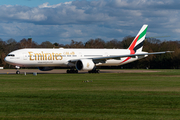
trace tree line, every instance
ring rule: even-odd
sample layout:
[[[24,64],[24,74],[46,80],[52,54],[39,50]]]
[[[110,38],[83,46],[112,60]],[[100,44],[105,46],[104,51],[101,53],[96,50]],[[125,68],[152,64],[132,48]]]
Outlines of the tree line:
[[[16,40],[12,39],[6,40],[8,41],[2,41],[4,40],[0,39],[0,66],[4,67],[5,68],[13,68],[13,66],[8,65],[4,60],[4,59],[9,52],[19,49],[26,48],[57,48],[61,47],[66,48],[97,48],[122,49],[127,49],[133,40],[135,38],[131,36],[127,36],[121,41],[119,41],[115,39],[109,41],[105,41],[99,38],[95,39],[91,39],[84,43],[81,41],[77,41],[71,40],[70,44],[52,43],[48,41],[43,42],[40,44],[37,43],[31,39],[23,39],[18,42]],[[143,51],[150,52],[170,51],[174,51],[175,52],[166,54],[158,55],[150,55],[147,57],[143,59],[122,66],[114,67],[107,67],[110,68],[131,68],[142,69],[146,68],[151,69],[179,69],[180,67],[180,41],[163,41],[153,38],[146,38],[145,42],[144,43]]]

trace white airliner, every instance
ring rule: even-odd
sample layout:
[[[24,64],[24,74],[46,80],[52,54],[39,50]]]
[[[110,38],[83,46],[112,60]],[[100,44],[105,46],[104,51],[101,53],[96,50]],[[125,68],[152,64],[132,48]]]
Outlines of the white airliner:
[[[19,69],[21,67],[37,67],[40,69],[38,70],[46,71],[51,70],[55,67],[69,67],[73,69],[67,70],[67,73],[78,73],[78,71],[82,70],[89,71],[89,73],[96,73],[100,71],[96,70],[96,66],[117,66],[129,63],[143,58],[153,54],[163,54],[168,52],[170,51],[160,52],[156,52],[152,53],[142,52],[143,44],[145,38],[148,25],[143,25],[141,29],[131,44],[128,49],[66,49],[62,48],[56,49],[47,49],[49,48],[44,49],[38,48],[40,49],[29,48],[31,49],[22,49],[16,50],[10,53],[5,57],[5,61],[9,64],[16,66],[17,69],[16,74],[20,74]]]

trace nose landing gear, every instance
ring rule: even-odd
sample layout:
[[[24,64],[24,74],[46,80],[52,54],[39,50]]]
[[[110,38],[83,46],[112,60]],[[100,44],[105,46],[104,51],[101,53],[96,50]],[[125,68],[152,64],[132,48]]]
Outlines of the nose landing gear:
[[[16,71],[16,74],[20,74],[20,71]]]
[[[16,70],[16,74],[20,74],[19,68],[21,68],[19,66],[15,66],[15,67],[17,71]]]

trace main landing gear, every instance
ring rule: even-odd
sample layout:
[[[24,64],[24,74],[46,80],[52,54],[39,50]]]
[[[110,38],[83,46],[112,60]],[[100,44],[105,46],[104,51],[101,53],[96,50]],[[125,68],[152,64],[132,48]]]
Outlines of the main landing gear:
[[[99,73],[99,70],[95,70],[97,69],[89,71],[87,72],[89,73]]]
[[[78,73],[78,70],[70,69],[71,70],[67,70],[67,73]]]
[[[19,68],[21,68],[19,66],[15,66],[15,67],[17,71],[16,70],[16,74],[20,74]]]
[[[78,70],[72,69],[68,70],[67,69],[66,73],[78,73]],[[99,73],[99,70],[94,69],[90,71],[87,72],[90,73]]]

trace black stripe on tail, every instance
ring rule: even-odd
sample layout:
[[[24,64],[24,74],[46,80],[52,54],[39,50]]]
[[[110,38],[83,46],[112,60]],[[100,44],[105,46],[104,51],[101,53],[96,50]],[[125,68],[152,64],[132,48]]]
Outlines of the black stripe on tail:
[[[142,41],[142,42],[135,46],[133,50],[135,51],[135,54],[137,50],[143,46],[144,41]]]

